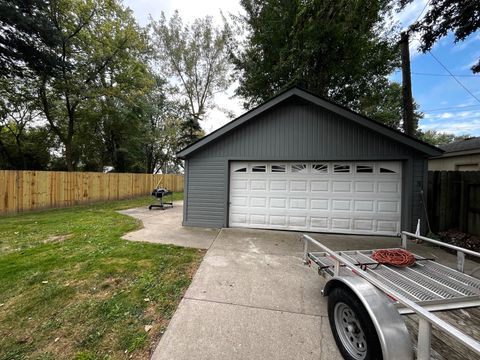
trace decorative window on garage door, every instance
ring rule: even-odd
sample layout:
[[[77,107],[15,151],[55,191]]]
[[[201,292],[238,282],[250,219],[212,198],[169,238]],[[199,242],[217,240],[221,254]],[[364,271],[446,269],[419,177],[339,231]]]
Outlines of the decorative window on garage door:
[[[252,172],[266,172],[266,165],[252,165]]]
[[[374,168],[373,165],[356,165],[356,173],[372,173],[374,172]]]
[[[324,163],[313,163],[315,164],[311,164],[312,173],[328,173],[328,164]]]
[[[242,173],[242,172],[245,173],[247,172],[247,166],[243,164],[232,164],[232,170],[233,172]]]
[[[346,164],[335,164],[334,163],[333,168],[334,173],[350,173],[350,165]]]
[[[286,165],[284,164],[272,164],[271,167],[271,172],[274,173],[285,173],[286,171]]]
[[[292,164],[291,167],[291,172],[294,173],[307,173],[308,171],[307,164],[301,163],[297,164]]]
[[[382,162],[377,165],[378,171],[378,173],[383,175],[394,174],[399,174],[401,171],[401,163],[389,162]]]

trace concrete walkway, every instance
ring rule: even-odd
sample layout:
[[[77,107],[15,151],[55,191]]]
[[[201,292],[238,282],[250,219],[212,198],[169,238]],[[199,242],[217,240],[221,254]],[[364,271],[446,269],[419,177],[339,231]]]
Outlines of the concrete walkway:
[[[174,202],[174,206],[165,210],[155,209],[149,210],[147,206],[139,208],[129,209],[120,211],[120,213],[131,216],[140,220],[143,222],[144,228],[127,234],[123,236],[124,239],[134,241],[141,241],[166,244],[171,244],[180,246],[207,249],[210,247],[220,230],[216,229],[185,227],[182,226],[183,209],[183,201]]]
[[[300,233],[292,232],[228,228],[220,230],[216,229],[188,228],[181,226],[182,204],[177,202],[173,209],[164,210],[133,209],[122,212],[143,221],[145,228],[125,235],[125,240],[146,241],[209,249],[192,282],[169,324],[152,357],[153,360],[171,360],[278,359],[331,360],[342,359],[333,340],[328,322],[326,302],[321,293],[325,281],[314,270],[302,264],[303,245]],[[399,246],[399,239],[384,237],[310,234],[332,249],[366,249]],[[410,249],[424,256],[437,258],[440,263],[455,265],[455,256],[446,253],[440,249],[413,243]],[[467,270],[479,265],[467,262]]]

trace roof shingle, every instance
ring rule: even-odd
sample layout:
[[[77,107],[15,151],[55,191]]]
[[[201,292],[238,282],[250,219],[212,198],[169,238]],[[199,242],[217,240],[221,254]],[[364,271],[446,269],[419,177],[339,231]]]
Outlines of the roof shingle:
[[[473,137],[458,141],[449,144],[438,146],[447,153],[463,151],[475,150],[479,150],[480,152],[480,137]]]

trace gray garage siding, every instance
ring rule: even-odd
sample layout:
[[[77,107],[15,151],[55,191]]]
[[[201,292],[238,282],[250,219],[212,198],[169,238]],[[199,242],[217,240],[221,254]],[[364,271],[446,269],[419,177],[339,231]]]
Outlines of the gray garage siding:
[[[424,181],[426,161],[423,156],[406,146],[329,111],[312,104],[299,101],[287,101],[259,115],[256,119],[247,123],[225,135],[188,156],[188,171],[186,180],[188,191],[184,221],[184,225],[219,227],[225,227],[228,223],[227,211],[229,174],[229,161],[240,160],[283,161],[351,160],[403,160],[404,172],[402,207],[402,228],[411,230],[421,212],[419,197],[420,188],[416,184]]]

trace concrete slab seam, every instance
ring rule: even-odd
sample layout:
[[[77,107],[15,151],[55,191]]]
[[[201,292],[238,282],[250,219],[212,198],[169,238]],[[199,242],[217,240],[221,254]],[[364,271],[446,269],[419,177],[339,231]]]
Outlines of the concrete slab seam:
[[[218,238],[222,232],[223,230],[223,228],[221,228],[219,232],[217,234],[214,239],[211,243],[207,250],[207,252],[208,252]]]
[[[301,315],[315,317],[325,317],[324,315],[312,314],[297,312],[289,310],[282,310],[270,308],[254,306],[250,305],[238,304],[233,303],[214,300],[201,299],[190,297],[184,297],[182,298],[186,300],[195,301],[209,303],[213,303],[218,304],[235,306],[240,307],[261,310],[265,310],[270,311],[290,314],[297,315]]]

